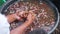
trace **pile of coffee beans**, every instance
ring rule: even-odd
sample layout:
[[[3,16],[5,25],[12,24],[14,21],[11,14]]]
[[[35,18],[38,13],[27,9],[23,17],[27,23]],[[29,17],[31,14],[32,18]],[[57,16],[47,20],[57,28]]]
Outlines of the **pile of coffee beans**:
[[[39,2],[34,1],[36,2],[26,2],[21,1],[14,3],[11,5],[9,7],[6,11],[5,9],[5,15],[13,14],[13,13],[25,11],[29,12],[30,11],[34,12],[36,17],[35,18],[35,19],[31,25],[27,28],[27,32],[28,30],[29,32],[34,30],[42,28],[43,29],[48,32],[52,29],[53,26],[54,28],[55,20],[55,16],[54,11],[47,3],[43,2],[37,3]],[[13,29],[17,27],[22,24],[23,22],[22,20],[21,24],[19,23],[21,22],[17,21],[12,23],[11,24],[11,29]]]

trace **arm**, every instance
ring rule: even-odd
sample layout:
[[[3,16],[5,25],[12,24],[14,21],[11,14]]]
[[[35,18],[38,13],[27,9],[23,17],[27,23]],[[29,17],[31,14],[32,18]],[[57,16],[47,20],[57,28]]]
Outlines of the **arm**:
[[[25,23],[13,30],[12,30],[10,34],[24,34],[25,30],[31,23],[28,21],[25,22]]]
[[[27,20],[25,23],[13,30],[12,30],[10,34],[20,34],[24,34],[25,30],[29,25],[30,27],[30,23],[31,25],[33,21],[35,16],[33,14],[29,14],[27,18],[28,22]],[[13,32],[14,32],[15,33],[13,33]]]

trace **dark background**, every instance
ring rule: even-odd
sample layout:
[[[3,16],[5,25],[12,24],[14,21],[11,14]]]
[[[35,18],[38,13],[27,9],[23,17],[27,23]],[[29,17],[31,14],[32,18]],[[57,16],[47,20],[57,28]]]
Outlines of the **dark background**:
[[[55,4],[59,11],[60,14],[60,0],[49,0],[54,4]],[[52,34],[60,34],[60,21],[59,24],[57,28],[56,29]]]
[[[60,0],[49,0],[54,4],[55,4],[59,11],[60,13]]]

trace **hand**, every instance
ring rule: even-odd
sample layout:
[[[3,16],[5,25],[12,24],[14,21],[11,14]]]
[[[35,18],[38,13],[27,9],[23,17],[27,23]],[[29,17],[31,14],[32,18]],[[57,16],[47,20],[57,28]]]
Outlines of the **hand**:
[[[11,23],[16,20],[21,20],[22,19],[19,14],[20,13],[17,13],[9,15],[6,16],[9,23]]]
[[[23,34],[28,26],[30,26],[30,24],[34,21],[35,17],[35,14],[33,12],[29,12],[28,17],[27,15],[27,20],[29,21],[27,21],[15,29],[11,31],[11,34]],[[16,33],[13,33],[14,32]]]
[[[13,13],[12,15],[8,15],[6,16],[9,23],[13,22],[15,20],[14,15]]]
[[[22,17],[26,18],[28,14],[28,11],[24,11],[16,13],[21,17]]]
[[[16,20],[21,20],[24,19],[20,17],[22,17],[26,18],[27,16],[27,12],[23,11],[21,12],[16,12],[15,14],[7,15],[8,22],[10,23]]]
[[[29,11],[29,16],[28,14],[27,19],[31,24],[33,22],[35,18],[35,14],[31,11]]]

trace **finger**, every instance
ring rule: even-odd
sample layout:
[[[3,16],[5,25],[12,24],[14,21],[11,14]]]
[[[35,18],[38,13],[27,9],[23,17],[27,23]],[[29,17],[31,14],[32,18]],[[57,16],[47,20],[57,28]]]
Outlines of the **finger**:
[[[17,15],[23,17],[24,12],[23,11],[21,12],[17,12]]]
[[[29,13],[33,14],[33,13],[30,9]]]

